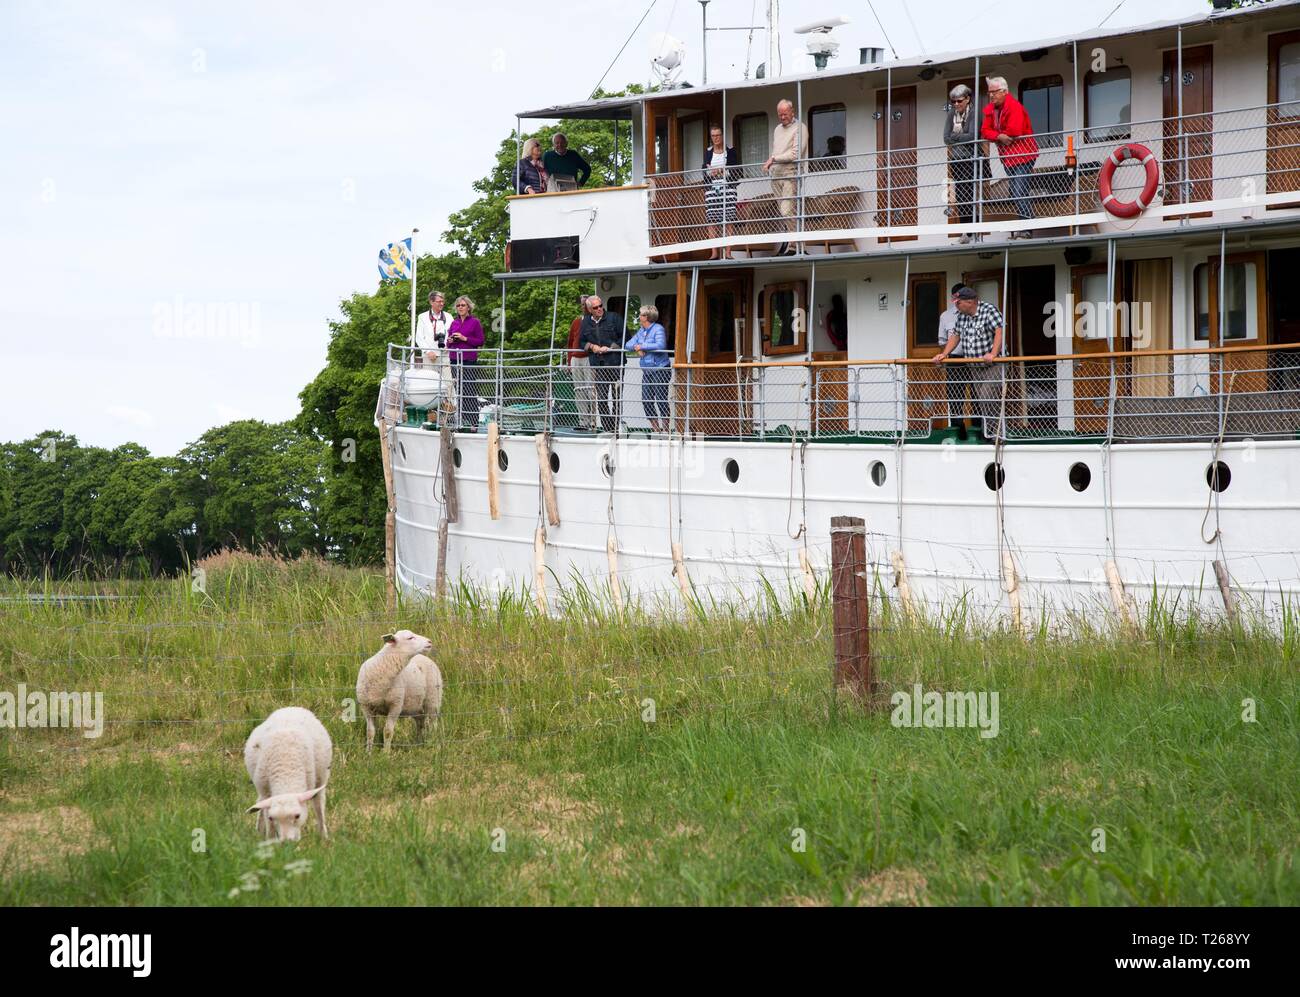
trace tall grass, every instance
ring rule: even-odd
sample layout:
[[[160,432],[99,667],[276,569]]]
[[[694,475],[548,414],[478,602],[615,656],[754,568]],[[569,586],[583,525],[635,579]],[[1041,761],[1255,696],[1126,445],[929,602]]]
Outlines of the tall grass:
[[[698,593],[684,613],[676,603],[613,612],[608,595],[573,578],[549,580],[554,614],[539,615],[527,590],[489,592],[461,583],[447,606],[409,599],[387,615],[382,574],[235,552],[199,563],[200,577],[120,583],[107,603],[16,602],[0,607],[0,688],[103,690],[108,724],[99,740],[64,730],[0,730],[0,903],[35,903],[673,903],[1280,904],[1300,901],[1295,829],[1300,811],[1300,717],[1296,717],[1296,625],[1288,614],[1278,626],[1224,625],[1158,608],[1131,634],[1083,617],[1064,630],[1039,619],[1026,638],[989,622],[962,600],[909,621],[877,586],[871,646],[881,692],[869,708],[831,688],[831,621],[824,582],[814,598],[773,584],[750,606]],[[254,799],[241,759],[244,737],[274,707],[293,704],[311,706],[331,730],[337,750],[329,806],[333,836],[259,852],[247,807]],[[364,753],[362,724],[348,717],[356,668],[398,626],[431,635],[448,687],[438,734],[417,745],[405,720],[391,755]],[[998,691],[1002,718],[996,739],[971,730],[893,727],[888,695],[917,684],[934,691]],[[32,586],[52,598],[61,585]]]

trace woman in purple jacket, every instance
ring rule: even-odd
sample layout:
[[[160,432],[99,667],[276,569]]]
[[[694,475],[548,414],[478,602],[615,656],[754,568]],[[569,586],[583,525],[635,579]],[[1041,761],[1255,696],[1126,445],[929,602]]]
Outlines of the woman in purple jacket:
[[[447,352],[458,382],[460,427],[462,431],[475,432],[477,428],[479,409],[478,398],[477,351],[485,342],[484,331],[478,319],[473,316],[474,304],[467,296],[462,295],[456,299],[454,307],[456,314],[448,329],[447,338]]]

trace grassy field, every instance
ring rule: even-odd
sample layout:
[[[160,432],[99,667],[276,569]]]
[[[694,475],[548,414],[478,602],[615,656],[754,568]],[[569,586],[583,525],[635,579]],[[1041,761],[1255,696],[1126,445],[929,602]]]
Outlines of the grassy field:
[[[1027,640],[944,621],[904,628],[882,602],[873,643],[882,693],[871,711],[830,690],[830,610],[823,604],[675,619],[603,616],[580,590],[562,616],[541,620],[524,598],[481,599],[470,593],[435,617],[418,603],[385,618],[381,577],[309,561],[287,565],[244,554],[209,561],[204,594],[184,580],[98,586],[123,597],[106,603],[0,605],[0,690],[102,690],[107,724],[97,740],[69,730],[0,730],[0,904],[1294,904],[1300,901],[1300,739],[1294,628],[1267,636],[1150,619],[1140,636],[1084,631]],[[241,759],[245,736],[274,707],[311,706],[335,738],[327,842],[310,827],[303,843],[260,849],[247,808],[255,798]],[[430,636],[448,685],[441,729],[427,744],[413,744],[411,721],[401,721],[392,755],[364,752],[364,723],[345,719],[358,667],[388,630],[404,626]],[[921,682],[926,690],[999,692],[999,733],[893,726],[888,695]]]

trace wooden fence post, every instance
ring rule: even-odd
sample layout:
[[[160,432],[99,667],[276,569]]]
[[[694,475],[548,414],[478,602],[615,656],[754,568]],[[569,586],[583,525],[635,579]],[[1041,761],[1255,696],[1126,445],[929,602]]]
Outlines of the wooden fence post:
[[[551,465],[551,453],[547,433],[538,433],[535,437],[538,459],[541,489],[548,522],[550,526],[556,527],[560,526],[561,522]]]
[[[833,596],[833,627],[835,654],[835,688],[848,687],[867,704],[874,687],[870,649],[868,585],[866,571],[865,521],[859,517],[836,516],[831,519],[832,588]]]
[[[445,402],[439,417],[440,443],[440,469],[442,474],[445,505],[445,516],[448,522],[454,524],[459,522],[459,512],[458,491],[455,472],[454,457],[453,416]]]
[[[488,423],[487,430],[487,477],[490,518],[495,521],[499,519],[499,480],[498,476],[499,468],[499,428],[495,420]]]
[[[1228,571],[1225,564],[1216,558],[1213,562],[1213,567],[1220,590],[1224,605],[1226,618],[1230,626],[1235,626],[1237,622],[1237,614]]]

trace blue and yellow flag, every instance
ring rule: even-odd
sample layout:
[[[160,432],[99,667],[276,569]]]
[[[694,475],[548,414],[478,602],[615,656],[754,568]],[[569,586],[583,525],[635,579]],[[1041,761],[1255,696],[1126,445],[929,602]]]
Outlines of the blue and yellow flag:
[[[413,270],[412,239],[408,238],[398,242],[390,243],[383,249],[379,250],[379,261],[378,268],[382,280],[408,280],[412,278]]]

